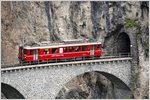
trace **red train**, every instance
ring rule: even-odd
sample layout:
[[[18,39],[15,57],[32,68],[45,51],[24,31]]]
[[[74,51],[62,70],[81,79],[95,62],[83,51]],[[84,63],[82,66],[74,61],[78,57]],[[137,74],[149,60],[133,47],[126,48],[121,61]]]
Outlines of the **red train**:
[[[96,57],[100,57],[102,53],[101,46],[102,48],[102,44],[97,42],[87,43],[79,42],[81,43],[74,43],[73,39],[72,41],[66,41],[63,43],[56,44],[48,43],[49,42],[45,43],[38,44],[38,46],[20,46],[19,49],[19,60],[21,63],[26,62],[35,62],[39,61],[40,62],[48,60],[63,59],[70,58],[87,57],[95,56]]]

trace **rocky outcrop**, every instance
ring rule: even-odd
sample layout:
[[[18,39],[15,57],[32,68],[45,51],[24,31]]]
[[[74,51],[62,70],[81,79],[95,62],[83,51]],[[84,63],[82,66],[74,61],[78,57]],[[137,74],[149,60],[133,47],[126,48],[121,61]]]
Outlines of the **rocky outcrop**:
[[[118,44],[120,49],[121,48],[125,47],[122,41],[121,45],[117,40],[121,38],[120,34],[127,34],[130,40],[131,45],[127,46],[132,50],[130,51],[133,55],[135,64],[133,66],[133,72],[132,72],[134,80],[133,85],[134,89],[133,90],[136,98],[148,98],[148,80],[149,82],[148,74],[149,44],[148,46],[149,32],[149,2],[141,1],[118,1],[116,2],[100,1],[44,1],[46,2],[41,1],[37,1],[32,2],[26,1],[1,1],[1,33],[2,41],[1,45],[2,51],[2,64],[7,65],[11,64],[18,63],[18,47],[22,44],[28,42],[37,42],[49,40],[52,41],[60,41],[66,39],[75,39],[80,38],[93,40],[102,42],[104,46],[104,51],[106,51],[106,55],[111,53],[117,52]]]

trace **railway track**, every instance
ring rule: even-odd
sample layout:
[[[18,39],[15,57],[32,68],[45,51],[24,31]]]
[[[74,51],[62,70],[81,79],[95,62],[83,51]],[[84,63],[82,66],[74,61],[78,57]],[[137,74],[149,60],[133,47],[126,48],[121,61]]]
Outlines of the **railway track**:
[[[19,64],[7,65],[3,65],[2,64],[1,69],[9,68],[13,68],[11,67],[15,68],[19,66],[33,66],[31,65],[35,66],[36,64],[36,66],[40,65],[44,65],[51,64],[49,65],[53,64],[56,65],[68,63],[68,64],[71,63],[73,63],[71,64],[78,62],[76,63],[90,62],[88,61],[93,62],[104,61],[117,60],[121,60],[127,58],[127,59],[131,58],[131,55],[123,55],[125,56],[122,55],[120,56],[107,56],[95,57],[85,58],[87,57],[78,58],[64,59],[60,59],[62,60],[57,59],[54,61],[49,61],[49,60],[41,62],[29,63]]]
[[[49,66],[47,67],[52,66],[57,66],[66,65],[81,64],[93,63],[102,62],[118,61],[120,60],[124,61],[122,60],[132,60],[132,58],[130,57],[125,57],[121,58],[115,58],[107,59],[109,58],[105,59],[100,59],[88,60],[72,62],[64,62],[54,63],[50,63],[46,64],[48,63],[44,64],[32,65],[20,66],[12,67],[2,68],[1,70],[2,72],[5,71],[3,72],[8,71],[15,70],[26,69],[30,69],[44,67]]]

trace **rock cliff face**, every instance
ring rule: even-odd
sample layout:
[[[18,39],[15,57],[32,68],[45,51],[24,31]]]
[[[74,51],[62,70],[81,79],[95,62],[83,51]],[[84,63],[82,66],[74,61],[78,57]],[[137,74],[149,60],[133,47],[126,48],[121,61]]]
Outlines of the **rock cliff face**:
[[[45,9],[44,2],[18,2],[12,1],[14,2],[2,2],[2,10],[1,15],[2,13],[1,20],[2,28],[1,26],[2,32],[2,63],[10,64],[18,62],[18,46],[23,43],[23,41],[24,39],[24,42],[37,41],[37,42],[39,41],[48,40],[49,38],[48,21]]]
[[[148,98],[148,80],[149,82],[148,73],[149,45],[148,41],[149,37],[149,27],[148,29],[149,23],[149,2],[136,1],[130,2],[131,1],[126,2],[120,1],[116,2],[90,1],[92,2],[84,1],[44,1],[46,2],[40,1],[36,2],[22,1],[1,1],[1,34],[2,40],[1,44],[2,52],[1,51],[2,64],[8,65],[11,64],[18,63],[18,49],[19,45],[28,42],[37,42],[50,40],[53,41],[60,41],[66,39],[75,39],[80,38],[94,40],[102,42],[104,46],[104,50],[108,54],[112,54],[112,52],[123,52],[123,53],[127,51],[127,53],[131,52],[135,61],[135,65],[133,65],[133,70],[134,86],[134,94],[136,98]],[[126,51],[123,51],[126,45],[128,45]],[[124,39],[125,35],[121,35],[124,33],[128,36]]]

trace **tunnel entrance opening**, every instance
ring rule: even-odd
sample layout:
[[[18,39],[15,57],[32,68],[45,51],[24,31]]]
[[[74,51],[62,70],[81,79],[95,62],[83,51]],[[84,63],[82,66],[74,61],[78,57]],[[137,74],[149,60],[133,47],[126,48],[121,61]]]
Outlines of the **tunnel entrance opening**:
[[[121,33],[118,38],[117,43],[117,52],[120,53],[126,54],[130,53],[131,49],[131,45],[129,36],[125,33]]]
[[[14,99],[25,99],[23,95],[17,90],[11,86],[7,84],[1,83],[1,98]]]

